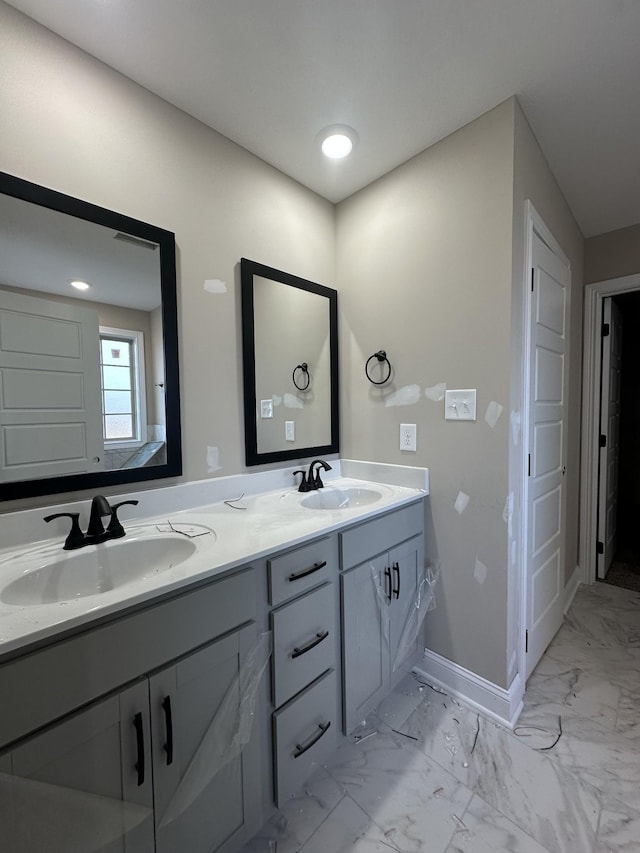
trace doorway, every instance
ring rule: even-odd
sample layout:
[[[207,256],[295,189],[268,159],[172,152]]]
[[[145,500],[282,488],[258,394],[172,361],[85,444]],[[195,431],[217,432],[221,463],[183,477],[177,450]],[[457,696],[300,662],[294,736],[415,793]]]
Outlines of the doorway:
[[[602,345],[600,418],[601,428],[601,450],[599,476],[597,579],[616,586],[640,592],[640,538],[638,524],[640,516],[640,491],[638,487],[638,473],[640,469],[640,372],[635,368],[640,361],[640,339],[635,332],[640,326],[640,290],[603,299],[603,332]]]
[[[599,522],[606,517],[607,503],[603,501],[600,488],[600,470],[605,468],[604,452],[601,446],[602,425],[601,420],[601,385],[604,346],[602,334],[607,300],[619,307],[623,316],[623,327],[627,325],[627,334],[622,333],[623,346],[621,376],[632,384],[622,388],[627,404],[620,402],[620,450],[619,477],[615,488],[618,510],[610,514],[617,529],[615,545],[609,544],[612,554],[612,565],[623,556],[628,556],[633,561],[637,550],[640,566],[640,547],[635,543],[640,497],[636,497],[637,484],[634,472],[640,471],[640,450],[635,450],[634,421],[633,402],[635,380],[635,365],[640,354],[640,341],[636,350],[636,324],[640,318],[640,274],[586,285],[584,297],[584,343],[580,515],[580,563],[583,573],[583,582],[589,584],[597,581],[598,565],[605,547],[605,542]]]

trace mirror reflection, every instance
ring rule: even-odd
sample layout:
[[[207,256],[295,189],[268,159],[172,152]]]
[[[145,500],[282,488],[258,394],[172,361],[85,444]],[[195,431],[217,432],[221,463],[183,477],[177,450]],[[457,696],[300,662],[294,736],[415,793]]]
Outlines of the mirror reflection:
[[[247,464],[256,464],[318,453],[336,452],[338,448],[337,403],[337,291],[244,259],[242,265],[244,354],[245,358],[245,417]]]
[[[80,209],[76,215],[9,194],[0,194],[0,440],[0,484],[33,482],[32,495],[101,484],[135,481],[179,473],[179,460],[173,447],[168,448],[166,331],[163,303],[163,275],[171,258],[163,257],[161,240],[171,237],[170,254],[173,258],[173,236],[140,222],[140,228],[127,227],[136,221],[4,175],[3,181],[37,191]],[[175,306],[175,266],[171,301]],[[175,363],[175,386],[169,396],[177,392],[177,367]],[[25,488],[9,496],[21,496],[30,492]],[[104,225],[94,219],[113,220]],[[158,231],[158,239],[148,238]]]

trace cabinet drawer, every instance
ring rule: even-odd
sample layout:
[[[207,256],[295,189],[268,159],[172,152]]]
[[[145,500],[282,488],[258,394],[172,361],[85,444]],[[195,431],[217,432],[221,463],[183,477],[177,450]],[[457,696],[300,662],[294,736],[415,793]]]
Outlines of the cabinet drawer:
[[[336,572],[337,559],[336,561],[335,540],[327,537],[310,543],[268,560],[269,586],[269,600],[271,605],[276,606],[330,579]]]
[[[312,771],[314,765],[323,763],[335,749],[338,724],[336,717],[336,671],[330,671],[300,695],[273,715],[276,803],[280,805],[297,792]]]
[[[273,647],[273,699],[276,708],[287,701],[336,663],[336,618],[335,587],[330,583],[284,606],[272,613]]]
[[[395,545],[423,532],[424,522],[424,511],[423,500],[373,519],[339,534],[342,568],[347,569],[389,549]]]

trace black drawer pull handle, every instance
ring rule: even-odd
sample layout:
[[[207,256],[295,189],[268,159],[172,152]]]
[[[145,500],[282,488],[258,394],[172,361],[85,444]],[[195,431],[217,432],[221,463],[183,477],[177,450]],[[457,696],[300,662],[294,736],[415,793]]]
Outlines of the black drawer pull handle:
[[[388,566],[384,571],[385,581],[385,595],[390,602],[392,599],[392,587],[391,570]],[[387,580],[388,584],[389,591],[387,593]]]
[[[305,577],[316,572],[323,568],[327,565],[327,561],[324,561],[315,563],[310,567],[300,572],[289,575],[288,580],[289,582],[297,580]]]
[[[329,636],[329,630],[317,633],[315,637],[306,644],[300,647],[294,647],[291,657],[293,659],[303,655],[311,650],[318,645]]]
[[[298,744],[296,746],[296,751],[292,754],[295,759],[302,755],[317,743],[331,726],[331,722],[329,721],[323,724],[318,724],[319,732],[315,733],[304,745]]]
[[[400,598],[400,572],[399,563],[395,562],[393,565],[393,570],[396,575],[397,579],[397,585],[394,590],[394,593],[396,600]]]
[[[145,761],[144,738],[142,712],[137,712],[134,717],[133,724],[136,730],[137,750],[137,760],[135,767],[137,774],[137,783],[138,787],[143,786],[145,779]]]
[[[163,699],[162,706],[165,716],[166,742],[164,746],[164,749],[167,755],[166,764],[168,766],[172,765],[174,749],[173,736],[172,711],[171,704],[171,700],[170,696],[167,696]]]

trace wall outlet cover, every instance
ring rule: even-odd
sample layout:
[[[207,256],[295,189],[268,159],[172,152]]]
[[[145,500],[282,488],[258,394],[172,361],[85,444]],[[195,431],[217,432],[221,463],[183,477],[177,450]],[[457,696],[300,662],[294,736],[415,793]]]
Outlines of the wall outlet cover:
[[[400,449],[406,451],[417,451],[417,428],[416,424],[400,424]]]
[[[285,440],[291,442],[295,441],[295,421],[285,421]]]
[[[260,405],[261,419],[266,419],[273,418],[273,403],[272,399],[260,400]]]
[[[476,421],[476,389],[463,389],[461,390],[446,390],[445,395],[445,419],[457,421]]]

